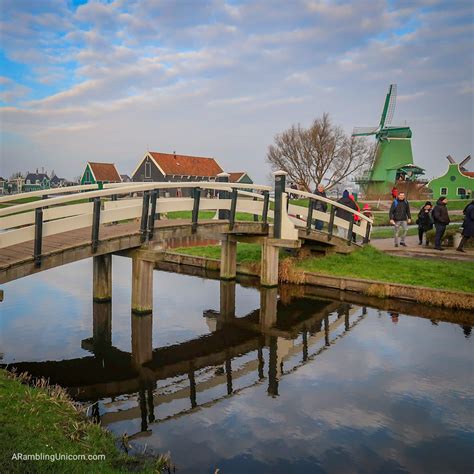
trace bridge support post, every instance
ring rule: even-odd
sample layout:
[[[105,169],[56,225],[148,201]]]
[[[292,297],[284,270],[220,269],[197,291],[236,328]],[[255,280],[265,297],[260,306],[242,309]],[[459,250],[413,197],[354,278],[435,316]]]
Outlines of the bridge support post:
[[[278,286],[278,276],[279,254],[279,248],[268,243],[268,239],[265,239],[262,245],[261,266],[261,286],[266,287],[274,287]]]
[[[152,312],[153,304],[153,273],[154,263],[150,261],[146,261],[135,257],[132,260],[132,312],[139,314],[147,314]]]
[[[275,287],[271,288],[261,288],[260,293],[260,315],[259,320],[261,329],[263,330],[268,329],[275,325],[277,320],[277,308],[278,288]]]
[[[235,281],[220,281],[220,308],[219,315],[217,319],[216,329],[222,329],[226,322],[235,318]]]
[[[236,278],[236,274],[237,242],[230,236],[226,236],[221,242],[221,254],[220,277],[223,280],[232,280]]]
[[[139,367],[145,363],[152,360],[153,351],[152,336],[152,314],[137,314],[132,312],[131,319],[132,352],[132,363],[137,367]]]
[[[93,256],[93,302],[107,302],[111,301],[112,293],[112,254],[103,254],[105,255]]]
[[[112,339],[112,305],[110,301],[108,302],[93,302],[93,344],[95,353],[100,353],[105,349],[111,347]]]

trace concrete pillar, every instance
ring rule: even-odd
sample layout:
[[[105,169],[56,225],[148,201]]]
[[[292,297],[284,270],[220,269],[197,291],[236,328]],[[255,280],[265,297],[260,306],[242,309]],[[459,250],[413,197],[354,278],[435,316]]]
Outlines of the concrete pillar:
[[[235,318],[235,289],[236,285],[235,281],[220,281],[220,311],[217,323],[217,329],[222,329],[226,321]]]
[[[132,258],[132,312],[142,314],[151,313],[153,306],[153,273],[154,263],[136,258]]]
[[[268,240],[264,239],[262,246],[261,265],[261,286],[268,287],[274,287],[278,286],[278,275],[279,253],[279,248],[274,246],[268,245]]]
[[[273,173],[275,181],[275,190],[274,213],[274,238],[281,238],[283,206],[282,197],[285,192],[286,183],[286,179],[287,173],[281,170]]]
[[[266,288],[262,287],[260,291],[260,316],[259,320],[261,329],[263,330],[268,329],[275,325],[277,321],[277,311],[278,291],[277,287],[270,288]]]
[[[93,302],[93,344],[95,352],[100,352],[101,349],[111,347],[112,341],[112,306],[111,302]]]
[[[96,302],[104,302],[111,301],[112,293],[112,254],[103,254],[105,255],[93,256],[93,300]]]
[[[233,240],[228,236],[223,240],[221,242],[221,254],[220,277],[223,280],[232,280],[236,278],[237,252],[237,242]]]
[[[145,363],[152,360],[152,313],[144,314],[137,314],[132,312],[131,317],[132,354],[132,364],[138,368]]]

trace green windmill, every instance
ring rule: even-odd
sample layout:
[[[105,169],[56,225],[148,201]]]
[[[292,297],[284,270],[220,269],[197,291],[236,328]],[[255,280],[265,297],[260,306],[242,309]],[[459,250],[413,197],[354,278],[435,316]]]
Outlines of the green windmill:
[[[389,193],[393,186],[403,188],[403,182],[415,182],[420,175],[424,174],[424,170],[414,165],[411,143],[412,132],[409,126],[394,126],[390,125],[395,111],[397,88],[396,84],[390,84],[385,100],[379,125],[375,127],[355,127],[352,136],[354,137],[375,135],[376,145],[369,171],[355,181],[360,185],[367,197],[381,197]]]

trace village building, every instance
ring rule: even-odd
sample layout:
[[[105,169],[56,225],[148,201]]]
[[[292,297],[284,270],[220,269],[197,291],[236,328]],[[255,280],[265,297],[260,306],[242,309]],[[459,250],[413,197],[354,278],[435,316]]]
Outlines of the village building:
[[[254,183],[252,179],[250,177],[246,172],[232,172],[228,173],[230,174],[229,180],[231,183],[235,183],[252,184]]]
[[[50,179],[47,174],[43,172],[39,173],[37,169],[36,173],[32,173],[28,172],[25,178],[25,180],[23,185],[22,192],[26,192],[42,190],[50,188]]]
[[[224,171],[214,158],[192,156],[154,152],[148,151],[137,165],[131,176],[132,181],[137,182],[174,182],[215,181],[218,174]],[[174,188],[162,193],[165,196],[167,192],[171,196],[190,196],[193,190],[186,188]]]
[[[468,172],[464,166],[470,159],[470,156],[466,157],[461,163],[456,163],[450,155],[447,158],[449,162],[448,168],[444,175],[433,179],[428,183],[428,187],[433,191],[433,199],[436,200],[443,195],[449,199],[472,199],[474,187],[474,172]]]
[[[122,174],[120,175],[122,182],[131,182],[131,178],[126,174]]]
[[[60,178],[55,174],[54,173],[50,179],[50,185],[52,188],[56,188],[66,186],[68,183],[66,179],[64,178]]]
[[[92,184],[98,184],[100,185],[110,183],[118,183],[122,182],[120,175],[117,170],[115,164],[111,163],[87,162],[86,167],[82,176],[81,181],[81,185]]]

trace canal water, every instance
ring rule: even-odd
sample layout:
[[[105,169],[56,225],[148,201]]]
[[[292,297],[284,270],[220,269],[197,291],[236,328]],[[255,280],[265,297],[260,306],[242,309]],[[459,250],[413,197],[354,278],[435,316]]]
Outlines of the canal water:
[[[156,270],[154,277],[154,316],[130,316],[131,260],[113,256],[113,294],[112,303],[92,303],[92,261],[82,261],[4,285],[4,300],[0,305],[0,361],[67,387],[71,394],[85,405],[89,413],[119,437],[126,433],[132,449],[154,453],[169,453],[179,473],[244,473],[333,473],[390,472],[473,473],[474,353],[470,327],[458,313],[437,311],[438,318],[415,306],[403,312],[379,310],[361,302],[354,304],[330,298],[302,288],[282,288],[279,293],[251,286]]]

